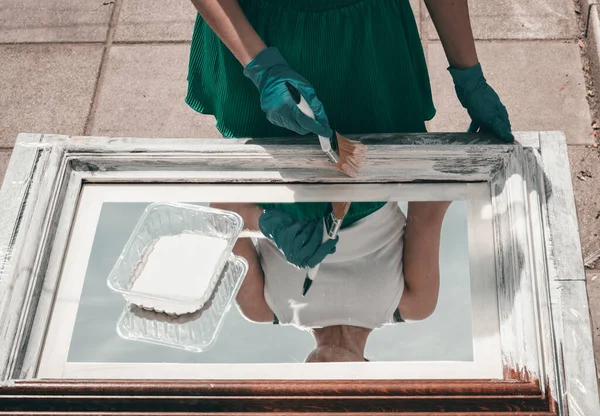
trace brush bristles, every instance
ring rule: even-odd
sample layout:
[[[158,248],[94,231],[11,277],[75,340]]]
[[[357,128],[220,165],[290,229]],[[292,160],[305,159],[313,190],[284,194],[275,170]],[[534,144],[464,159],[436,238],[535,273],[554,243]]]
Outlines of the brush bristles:
[[[344,219],[350,207],[351,202],[332,202],[333,212],[334,216],[338,219]]]
[[[341,171],[351,177],[357,177],[359,171],[363,166],[366,158],[367,146],[361,143],[349,139],[336,132],[337,141],[338,147],[339,161],[336,165]]]

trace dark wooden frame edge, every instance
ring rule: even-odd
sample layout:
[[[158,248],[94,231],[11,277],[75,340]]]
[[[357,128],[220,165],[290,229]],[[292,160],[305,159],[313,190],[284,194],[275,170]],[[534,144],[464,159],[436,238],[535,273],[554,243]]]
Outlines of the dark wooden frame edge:
[[[356,380],[307,381],[273,380],[258,381],[206,380],[199,381],[177,380],[47,380],[15,381],[0,388],[0,415],[22,412],[37,414],[124,414],[168,414],[181,413],[199,415],[226,414],[306,413],[349,414],[449,414],[505,414],[556,415],[553,399],[541,394],[538,383],[518,381],[476,380],[434,381],[404,380]]]

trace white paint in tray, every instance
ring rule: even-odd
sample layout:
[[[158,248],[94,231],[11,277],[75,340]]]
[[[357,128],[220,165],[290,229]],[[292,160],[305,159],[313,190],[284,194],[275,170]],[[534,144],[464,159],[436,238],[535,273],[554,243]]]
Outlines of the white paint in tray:
[[[129,302],[146,309],[178,315],[195,312],[203,307],[213,293],[220,274],[214,272],[219,260],[227,246],[227,241],[221,238],[191,233],[184,233],[177,235],[160,237],[147,247],[132,275],[133,284],[130,292],[142,293],[147,296],[128,294],[127,298]],[[167,298],[173,301],[160,300],[156,298]]]

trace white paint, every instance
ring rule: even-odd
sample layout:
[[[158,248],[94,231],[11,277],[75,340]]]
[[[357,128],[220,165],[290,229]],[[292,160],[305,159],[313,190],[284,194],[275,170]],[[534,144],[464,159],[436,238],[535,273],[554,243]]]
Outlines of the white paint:
[[[421,380],[502,379],[502,372],[500,368],[492,368],[483,361],[462,362],[452,361],[424,362],[364,362],[325,363],[243,364],[200,364],[158,363],[66,363],[61,374],[37,374],[40,378],[97,379],[152,379],[231,380],[402,380]]]
[[[494,233],[492,221],[485,215],[491,208],[491,195],[489,186],[478,184],[468,184],[468,233],[471,298],[473,315],[474,357],[475,362],[485,362],[487,366],[497,368],[500,372],[503,367],[501,354],[495,353],[502,350],[500,334],[500,323],[498,303],[498,292],[495,271],[493,266],[495,262],[494,253]]]
[[[521,377],[527,377],[532,380],[542,380],[542,369],[540,357],[539,327],[540,323],[535,310],[532,306],[536,304],[536,290],[533,286],[536,276],[533,269],[531,245],[532,231],[528,220],[527,193],[528,182],[524,172],[524,166],[527,161],[525,151],[518,147],[507,161],[505,168],[492,180],[494,222],[496,243],[501,250],[496,259],[496,271],[498,278],[498,284],[500,311],[500,326],[504,366],[508,370],[520,373]]]
[[[556,270],[556,275],[552,269],[549,277],[553,280],[585,280],[584,265],[582,255],[582,250],[579,238],[559,238],[563,234],[568,232],[564,230],[578,230],[578,225],[574,193],[571,178],[571,174],[568,163],[562,162],[564,155],[568,154],[566,142],[557,139],[550,133],[542,133],[542,155],[544,163],[544,172],[551,185],[552,193],[547,204],[547,214],[545,219],[549,227],[546,241],[550,254],[551,267]],[[562,261],[558,259],[568,259],[568,261]]]
[[[545,276],[550,282],[553,322],[556,334],[557,348],[561,353],[560,357],[562,376],[561,390],[553,394],[554,397],[566,397],[559,410],[567,414],[596,415],[600,414],[600,403],[598,395],[597,371],[594,358],[593,338],[591,330],[589,305],[586,290],[585,272],[577,227],[576,209],[569,167],[566,140],[562,132],[541,132],[541,149],[542,165],[546,181],[552,185],[552,195],[547,194],[543,205],[547,271]],[[585,392],[581,390],[581,385],[585,386]],[[572,310],[578,312],[573,315]]]
[[[467,183],[432,183],[414,184],[408,183],[372,184],[308,184],[207,184],[189,183],[149,184],[137,183],[133,185],[111,183],[111,191],[106,196],[105,202],[146,202],[150,200],[162,203],[184,201],[206,202],[221,202],[254,203],[258,201],[266,201],[282,203],[331,201],[335,202],[404,201],[411,200],[432,201],[467,200]],[[100,184],[85,184],[88,189],[99,187],[106,190],[107,183]]]
[[[219,277],[218,262],[226,248],[228,242],[222,238],[191,233],[185,233],[173,236],[163,236],[156,240],[147,247],[134,271],[132,276],[133,284],[129,293],[124,296],[131,302],[143,308],[165,313],[178,315],[194,312],[202,308],[205,302],[210,298]]]

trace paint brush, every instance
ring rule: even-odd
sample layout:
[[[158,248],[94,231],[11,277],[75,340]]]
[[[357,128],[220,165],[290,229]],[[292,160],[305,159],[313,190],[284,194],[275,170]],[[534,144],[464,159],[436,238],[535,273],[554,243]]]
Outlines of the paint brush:
[[[331,138],[318,136],[321,147],[332,163],[334,163],[339,170],[351,177],[356,177],[364,164],[366,158],[367,146],[361,143],[349,139],[335,132],[335,136],[337,140],[339,155],[332,149],[331,142]],[[305,99],[298,90],[290,83],[286,81],[285,85],[301,112],[311,119],[315,119],[314,113]]]
[[[329,239],[335,239],[338,234],[344,219],[350,207],[351,202],[332,202],[333,210],[329,217],[329,221],[325,221],[326,225],[324,233],[323,243]],[[313,268],[309,269],[305,278],[303,286],[303,296],[305,296],[312,285],[317,275],[319,268],[319,264]]]

